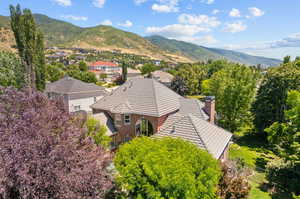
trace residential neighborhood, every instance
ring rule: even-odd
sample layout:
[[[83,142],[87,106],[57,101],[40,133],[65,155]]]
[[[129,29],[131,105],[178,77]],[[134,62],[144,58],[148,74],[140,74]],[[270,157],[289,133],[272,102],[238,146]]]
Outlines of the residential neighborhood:
[[[251,199],[300,199],[300,75],[299,34],[294,32],[297,27],[297,2],[274,2],[268,5],[265,1],[252,0],[225,2],[218,0],[188,1],[172,0],[123,0],[119,2],[96,0],[81,1],[69,0],[11,0],[0,3],[0,199]],[[278,31],[278,26],[282,26],[282,31]]]

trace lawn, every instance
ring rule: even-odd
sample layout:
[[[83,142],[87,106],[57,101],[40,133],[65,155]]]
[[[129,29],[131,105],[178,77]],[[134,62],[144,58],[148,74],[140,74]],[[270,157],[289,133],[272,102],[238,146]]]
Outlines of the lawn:
[[[242,164],[246,167],[252,169],[253,173],[249,178],[250,183],[252,187],[250,193],[249,199],[286,199],[291,198],[287,195],[273,196],[268,192],[266,186],[265,186],[268,182],[265,175],[265,167],[268,162],[279,158],[269,150],[265,142],[260,137],[252,135],[244,135],[239,137],[235,141],[235,143],[230,146],[229,155],[230,159],[235,160],[239,159]]]

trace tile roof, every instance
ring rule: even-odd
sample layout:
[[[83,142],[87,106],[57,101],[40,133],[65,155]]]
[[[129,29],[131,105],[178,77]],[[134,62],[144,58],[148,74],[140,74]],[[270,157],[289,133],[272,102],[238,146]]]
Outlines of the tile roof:
[[[89,66],[107,66],[116,67],[119,66],[115,63],[111,62],[100,61],[97,61],[97,62],[90,63]]]
[[[180,106],[180,101],[183,97],[174,92],[162,84],[152,79],[141,79],[133,79],[128,81],[110,94],[106,96],[91,106],[94,109],[99,109],[109,111],[113,113],[127,113],[145,115],[159,117],[173,112],[179,110]]]
[[[164,83],[168,83],[172,82],[172,81],[174,78],[174,76],[169,73],[159,70],[155,71],[151,73],[152,78],[153,78],[159,81]]]
[[[103,96],[108,94],[104,87],[101,87],[96,85],[92,83],[86,83],[68,76],[65,76],[65,77],[55,82],[46,84],[46,87],[45,92],[50,92],[62,94],[66,94],[70,96],[70,99],[76,99],[89,97],[96,96]]]
[[[171,137],[179,137],[183,139],[191,142],[197,145],[201,148],[208,151],[210,153],[217,159],[219,159],[229,142],[232,136],[232,134],[221,128],[217,126],[212,124],[196,115],[192,114],[183,115],[179,113],[177,113],[168,117],[168,118],[161,128],[159,132],[154,136],[158,137],[162,137],[166,136]]]

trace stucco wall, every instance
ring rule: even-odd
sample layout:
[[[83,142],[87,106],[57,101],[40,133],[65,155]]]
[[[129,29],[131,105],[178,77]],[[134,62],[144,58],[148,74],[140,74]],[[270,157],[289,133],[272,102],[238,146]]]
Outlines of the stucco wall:
[[[69,112],[75,112],[76,110],[75,111],[75,106],[80,106],[80,110],[84,110],[85,111],[90,112],[93,110],[90,107],[91,105],[95,103],[94,97],[89,97],[91,98],[84,98],[72,100],[69,100]],[[97,101],[103,97],[104,96],[98,96],[97,98],[96,96],[96,101]]]

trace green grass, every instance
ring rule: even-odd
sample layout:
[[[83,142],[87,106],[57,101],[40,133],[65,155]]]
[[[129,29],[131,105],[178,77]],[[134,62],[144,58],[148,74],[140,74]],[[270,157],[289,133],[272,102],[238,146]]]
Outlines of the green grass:
[[[264,170],[267,163],[277,158],[268,148],[266,144],[263,140],[256,136],[250,135],[245,135],[239,137],[235,142],[235,143],[230,146],[229,155],[230,159],[234,160],[239,159],[244,163],[245,167],[250,168],[254,173],[249,177],[249,181],[252,187],[250,193],[249,199],[269,199],[273,198],[269,192],[265,189],[263,187],[267,182]]]

